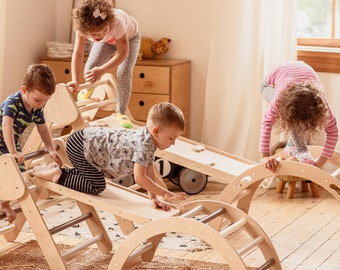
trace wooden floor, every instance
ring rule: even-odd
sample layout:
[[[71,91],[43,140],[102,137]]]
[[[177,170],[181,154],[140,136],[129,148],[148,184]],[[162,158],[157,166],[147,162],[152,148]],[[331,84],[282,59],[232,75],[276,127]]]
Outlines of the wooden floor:
[[[276,249],[282,264],[282,269],[287,270],[300,269],[306,269],[311,270],[315,269],[332,270],[340,269],[340,208],[337,201],[324,190],[320,190],[321,198],[312,198],[310,190],[308,193],[301,193],[298,188],[293,199],[286,199],[286,194],[277,194],[274,189],[266,190],[258,189],[255,197],[252,202],[249,213],[263,229],[271,239]],[[224,262],[220,255],[212,250],[189,252],[162,249],[157,251],[157,255],[167,256],[185,259],[209,261],[214,262]],[[208,199],[215,199],[225,186],[221,181],[209,180],[208,184],[205,190],[197,195],[190,196],[187,200]],[[0,255],[15,247],[16,245],[34,238],[31,233],[21,233],[16,242],[12,243],[7,243],[1,235],[0,237]],[[250,266],[256,266],[257,258],[256,253],[250,253],[245,259]],[[79,240],[59,236],[56,242],[67,244],[72,244]],[[168,188],[175,191],[179,190],[178,186],[168,183]]]

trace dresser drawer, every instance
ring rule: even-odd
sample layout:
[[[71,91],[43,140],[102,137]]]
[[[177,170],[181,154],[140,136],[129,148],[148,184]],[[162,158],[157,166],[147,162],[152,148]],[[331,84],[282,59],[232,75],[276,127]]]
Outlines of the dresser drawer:
[[[70,81],[71,81],[72,77],[71,72],[71,62],[69,61],[61,61],[63,60],[58,61],[54,60],[42,59],[41,63],[43,63],[49,65],[53,70],[54,74],[56,78],[56,83],[66,83]],[[81,79],[80,83],[84,83],[85,81],[83,78],[83,76],[81,76]],[[82,66],[81,73],[83,72],[84,64]]]
[[[44,60],[43,63],[48,65],[52,68],[56,78],[56,82],[59,83],[66,83],[70,81],[71,81],[71,67],[70,62],[56,61],[52,61]]]
[[[134,119],[141,121],[146,121],[147,115],[149,110],[153,105],[157,103],[166,101],[169,102],[169,96],[167,95],[144,94],[142,94],[132,93],[129,104],[129,109]]]
[[[144,93],[168,94],[169,94],[170,84],[170,71],[169,67],[144,66],[140,66],[136,65],[134,69],[133,78],[133,92]]]

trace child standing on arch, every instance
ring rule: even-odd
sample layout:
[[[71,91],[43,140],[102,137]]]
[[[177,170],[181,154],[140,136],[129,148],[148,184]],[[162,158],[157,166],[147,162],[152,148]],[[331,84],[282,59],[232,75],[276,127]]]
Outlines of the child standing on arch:
[[[133,69],[138,57],[141,39],[136,19],[120,9],[114,9],[111,3],[107,0],[83,0],[73,12],[73,22],[76,32],[74,51],[73,50],[71,67],[72,71],[72,81],[67,84],[75,91],[77,91],[81,77],[81,69],[84,58],[85,43],[87,39],[94,42],[85,66],[84,75],[85,81],[93,83],[101,78],[103,74],[110,72],[113,68],[117,67],[117,100],[116,113],[117,119],[122,127],[129,128],[133,126],[126,113],[132,89],[132,77]]]
[[[0,155],[8,153],[13,155],[16,159],[22,172],[26,170],[24,164],[25,158],[18,140],[30,123],[35,123],[36,126],[42,140],[48,150],[50,155],[59,167],[62,163],[54,148],[51,133],[45,123],[43,108],[51,96],[55,91],[55,81],[53,73],[49,66],[42,64],[35,64],[29,66],[20,90],[15,93],[10,95],[0,106]],[[16,213],[10,206],[10,201],[2,201],[0,204],[0,209],[6,216],[10,223],[14,221],[16,217]]]

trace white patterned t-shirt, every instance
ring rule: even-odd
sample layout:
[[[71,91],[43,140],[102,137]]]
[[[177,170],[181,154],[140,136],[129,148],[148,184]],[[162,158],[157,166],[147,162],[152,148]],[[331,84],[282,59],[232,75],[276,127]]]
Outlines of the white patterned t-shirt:
[[[84,138],[84,156],[89,163],[99,170],[104,172],[105,176],[110,177],[116,177],[133,174],[134,162],[146,167],[154,162],[154,155],[157,148],[154,143],[152,138],[146,127],[135,130],[121,129],[116,129],[104,127],[88,127],[83,130]]]

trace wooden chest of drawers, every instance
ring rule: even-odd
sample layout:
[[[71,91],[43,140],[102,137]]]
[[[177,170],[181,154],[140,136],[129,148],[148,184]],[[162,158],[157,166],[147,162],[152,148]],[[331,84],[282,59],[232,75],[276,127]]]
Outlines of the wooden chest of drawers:
[[[183,111],[186,121],[186,130],[184,136],[189,137],[190,125],[190,72],[191,64],[189,60],[181,60],[166,59],[162,60],[139,60],[136,64],[134,70],[132,86],[132,92],[130,100],[129,108],[135,120],[145,121],[149,110],[153,104],[163,101],[171,102],[178,106]],[[42,57],[39,62],[51,65],[55,75],[57,83],[66,83],[71,81],[71,58],[54,58]],[[112,74],[116,75],[114,69]]]
[[[186,121],[186,130],[184,136],[189,137],[190,123],[190,61],[186,60],[181,60],[165,59],[163,60],[143,60],[137,61],[134,71],[133,80],[132,94],[130,99],[129,108],[133,116],[136,120],[145,121],[149,110],[153,104],[163,101],[167,101],[175,104],[183,111]]]

